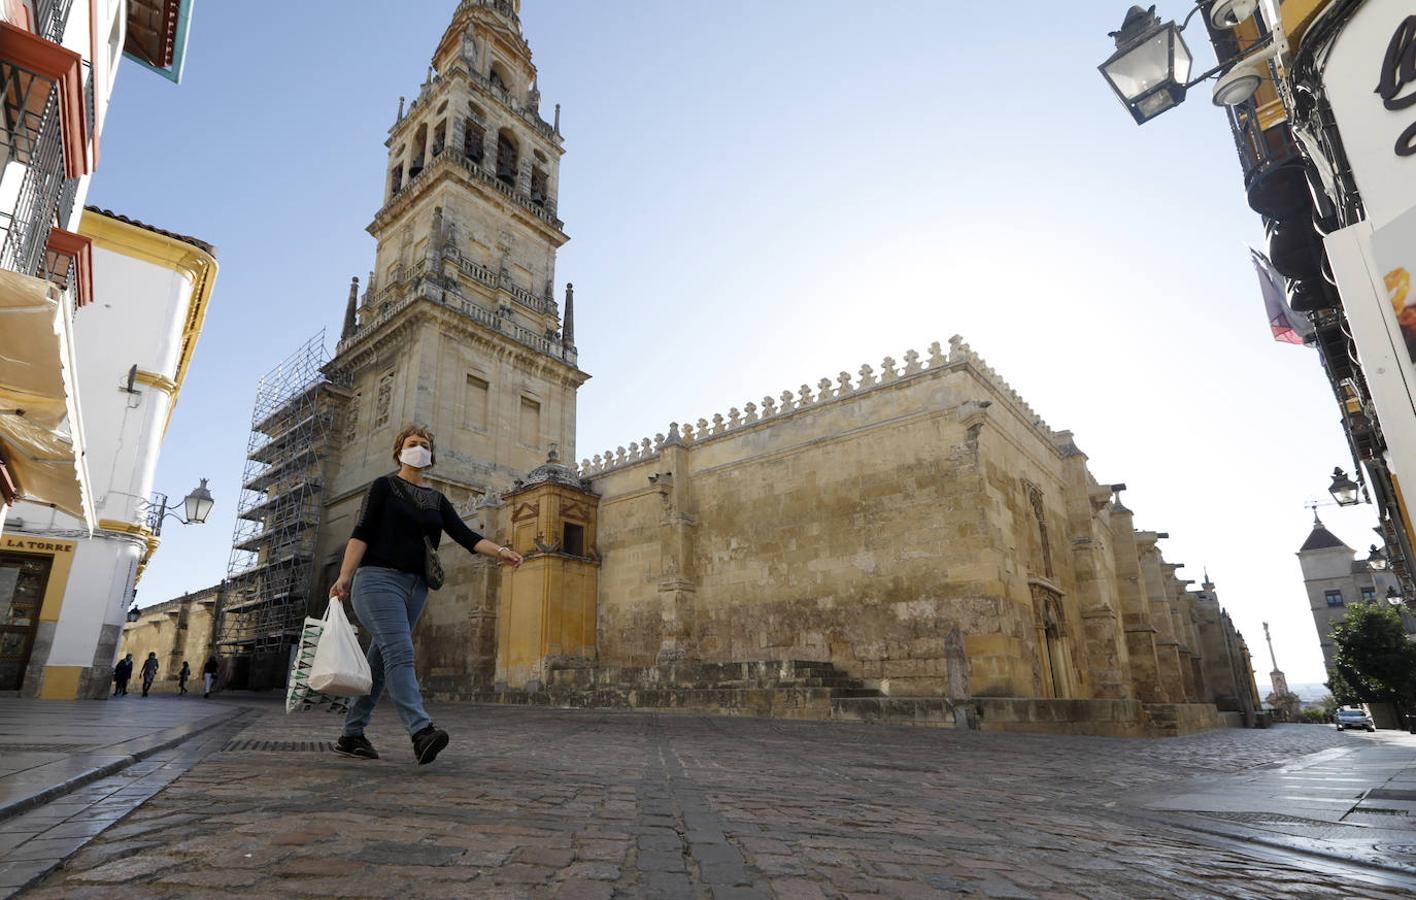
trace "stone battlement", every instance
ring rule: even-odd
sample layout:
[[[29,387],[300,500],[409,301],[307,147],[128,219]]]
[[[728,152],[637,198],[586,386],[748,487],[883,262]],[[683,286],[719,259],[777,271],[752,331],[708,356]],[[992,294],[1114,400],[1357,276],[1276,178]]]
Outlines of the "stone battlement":
[[[695,424],[670,422],[667,435],[658,432],[652,439],[647,436],[581,461],[578,472],[581,477],[599,475],[654,458],[666,444],[690,445],[741,431],[760,422],[781,420],[801,411],[817,408],[836,401],[865,394],[931,373],[966,365],[1008,402],[1025,421],[1051,435],[1056,435],[1022,397],[959,336],[949,338],[949,351],[946,356],[939,341],[928,345],[929,356],[925,358],[913,349],[905,351],[903,368],[891,355],[883,358],[879,373],[868,363],[860,366],[854,379],[849,371],[841,370],[834,381],[824,377],[818,380],[815,391],[804,382],[797,391],[783,390],[777,398],[765,394],[761,406],[749,400],[742,408],[731,407],[726,417],[716,412],[711,419],[699,418]]]

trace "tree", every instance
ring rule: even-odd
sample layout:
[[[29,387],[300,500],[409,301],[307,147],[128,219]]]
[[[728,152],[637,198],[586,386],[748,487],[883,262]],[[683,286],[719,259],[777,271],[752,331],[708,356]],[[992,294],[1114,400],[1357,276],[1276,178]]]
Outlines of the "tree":
[[[1390,604],[1356,603],[1349,606],[1343,621],[1334,626],[1332,635],[1336,648],[1333,679],[1330,685],[1337,700],[1348,702],[1353,698],[1368,702],[1387,702],[1393,704],[1399,717],[1408,704],[1416,699],[1416,644],[1407,639],[1400,614]]]

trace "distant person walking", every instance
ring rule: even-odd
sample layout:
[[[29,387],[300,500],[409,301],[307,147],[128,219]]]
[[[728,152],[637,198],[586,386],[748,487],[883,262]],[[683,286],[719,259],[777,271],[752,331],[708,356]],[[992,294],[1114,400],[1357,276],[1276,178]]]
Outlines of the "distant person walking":
[[[192,673],[188,662],[184,660],[179,675],[179,694],[184,695],[188,693],[186,684]]]
[[[213,688],[215,679],[218,672],[218,664],[214,656],[210,656],[204,665],[203,670],[203,686],[204,690],[203,697],[208,698]]]
[[[156,653],[150,652],[147,659],[143,663],[141,671],[143,688],[142,693],[142,697],[147,697],[157,673],[159,665]]]
[[[351,704],[335,750],[346,756],[377,760],[378,754],[363,733],[386,686],[412,742],[417,764],[430,763],[449,742],[449,734],[435,726],[427,715],[417,681],[411,635],[427,600],[429,567],[443,533],[468,550],[517,567],[524,561],[515,551],[486,539],[466,526],[444,494],[424,484],[424,472],[435,464],[434,438],[430,430],[412,424],[396,435],[391,456],[400,467],[396,473],[379,477],[370,486],[347,546],[339,575],[330,592],[331,598],[350,599],[359,621],[373,636],[367,657],[372,675],[371,691]],[[433,568],[434,579],[442,573]]]
[[[132,676],[133,670],[133,663],[132,654],[127,654],[124,659],[119,661],[114,667],[114,679],[115,685],[114,696],[126,695],[128,682]]]

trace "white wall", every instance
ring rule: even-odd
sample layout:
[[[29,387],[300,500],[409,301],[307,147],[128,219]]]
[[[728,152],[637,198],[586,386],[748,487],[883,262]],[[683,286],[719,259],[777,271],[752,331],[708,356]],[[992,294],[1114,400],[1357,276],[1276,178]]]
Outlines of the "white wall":
[[[194,284],[190,278],[161,266],[94,245],[94,302],[76,314],[74,339],[78,361],[78,394],[82,405],[91,485],[98,518],[136,525],[144,523],[143,506],[151,494],[171,398],[164,390],[135,381],[132,394],[125,390],[131,366],[173,379],[179,361],[182,331],[190,309]],[[103,531],[79,542],[47,665],[90,666],[103,624],[122,624],[136,566],[145,545],[139,536]],[[47,508],[20,503],[13,514],[24,524],[11,530],[41,534],[78,530],[79,521]]]

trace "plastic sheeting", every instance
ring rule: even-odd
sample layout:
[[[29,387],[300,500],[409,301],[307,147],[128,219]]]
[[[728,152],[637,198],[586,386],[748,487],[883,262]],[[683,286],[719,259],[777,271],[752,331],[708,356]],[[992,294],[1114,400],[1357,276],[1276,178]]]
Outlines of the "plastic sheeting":
[[[70,307],[48,281],[0,269],[0,435],[10,468],[18,482],[23,500],[51,505],[82,520],[84,527],[92,531],[96,519],[84,451]]]

